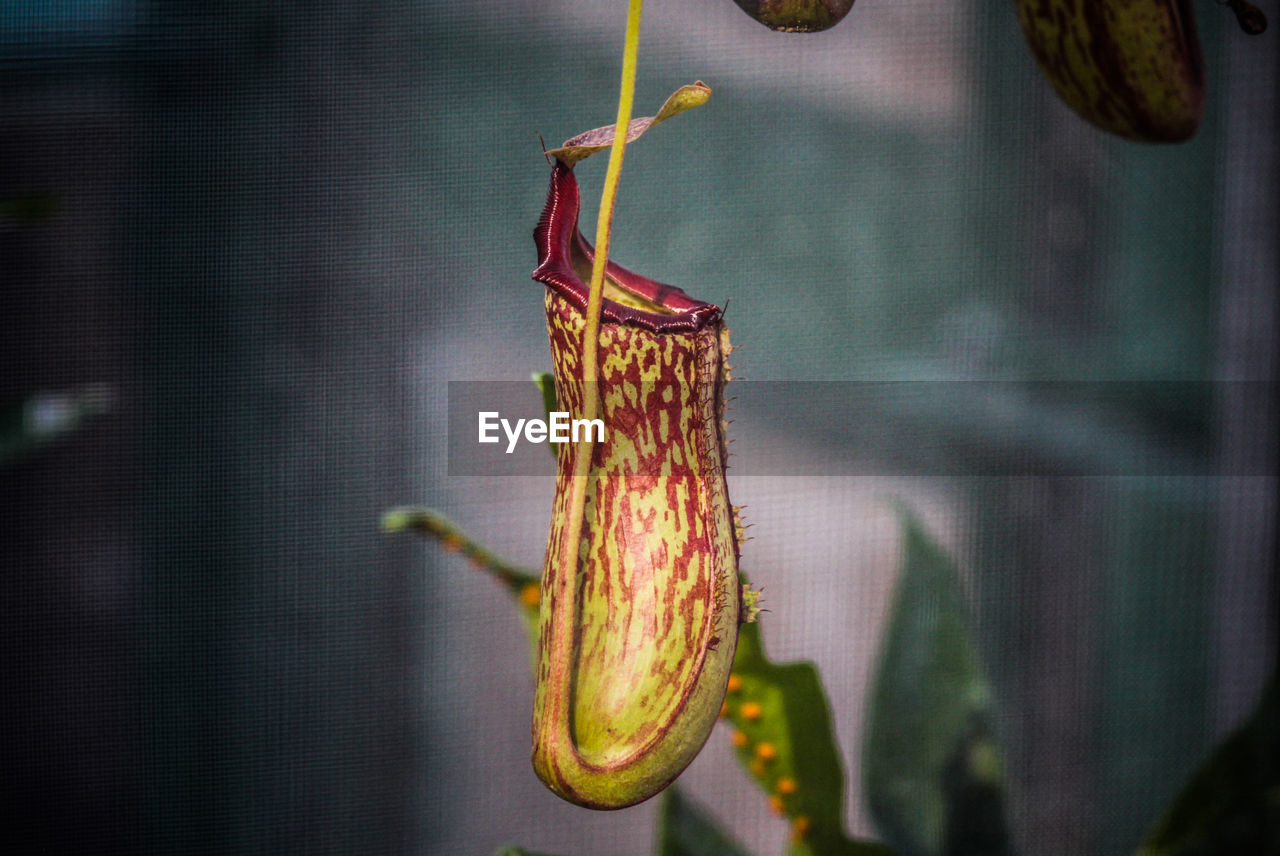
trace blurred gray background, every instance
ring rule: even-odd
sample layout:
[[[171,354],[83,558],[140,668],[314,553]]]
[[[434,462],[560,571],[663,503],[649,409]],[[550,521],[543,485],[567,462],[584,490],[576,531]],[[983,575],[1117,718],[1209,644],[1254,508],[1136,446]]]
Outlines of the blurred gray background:
[[[378,533],[380,512],[406,502],[439,507],[504,556],[539,567],[551,505],[549,479],[447,476],[447,382],[521,379],[549,365],[531,236],[548,180],[540,145],[613,120],[625,11],[621,0],[474,3],[84,0],[0,5],[0,203],[1,392],[7,400],[97,382],[115,390],[114,409],[63,441],[3,466],[3,800],[19,820],[4,832],[59,852],[242,853],[490,853],[505,842],[568,855],[651,853],[653,806],[597,815],[563,804],[537,783],[528,764],[532,687],[520,624],[499,587],[433,546]],[[765,591],[764,638],[775,658],[815,660],[827,684],[848,773],[850,828],[873,835],[859,796],[857,759],[864,695],[896,568],[899,537],[890,499],[907,501],[961,563],[999,706],[1014,841],[1025,854],[1106,854],[1131,851],[1199,758],[1252,704],[1275,658],[1276,401],[1235,382],[1276,380],[1276,56],[1273,33],[1251,41],[1209,3],[1199,5],[1210,87],[1206,124],[1190,144],[1163,148],[1117,142],[1083,124],[1054,98],[1022,42],[1011,3],[861,0],[838,28],[808,37],[768,33],[727,0],[649,0],[643,27],[637,113],[650,115],[673,88],[702,78],[716,91],[708,105],[652,132],[627,153],[612,247],[619,262],[728,308],[738,376],[757,381],[955,381],[955,401],[933,409],[847,408],[813,419],[778,400],[734,409],[732,432],[771,475],[731,475],[731,492],[753,525],[743,567]],[[717,733],[681,782],[755,853],[780,852],[787,836]],[[962,383],[973,381],[1182,381],[1199,392],[1180,401],[968,400]],[[912,462],[913,440],[926,435],[961,462],[940,475]],[[866,456],[877,476],[813,476],[831,456]],[[1165,461],[1155,476],[1108,475],[1107,462],[1154,455]],[[590,224],[603,173],[602,157],[578,168]],[[989,473],[1015,449],[1029,474]],[[1083,457],[1104,474],[1071,475]]]

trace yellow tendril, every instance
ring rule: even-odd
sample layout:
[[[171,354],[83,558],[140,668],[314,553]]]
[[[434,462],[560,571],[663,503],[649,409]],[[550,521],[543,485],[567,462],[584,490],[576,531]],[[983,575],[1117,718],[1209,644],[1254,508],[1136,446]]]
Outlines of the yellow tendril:
[[[617,117],[598,217],[595,250],[582,343],[583,377],[583,418],[590,421],[599,415],[598,369],[600,319],[613,213],[633,105],[643,0],[630,0],[625,40]],[[577,458],[568,506],[567,537],[562,545],[567,554],[562,557],[564,567],[577,567],[587,492],[587,482],[593,457],[594,439],[588,431],[582,452]],[[567,646],[573,638],[571,627],[564,627],[558,637]],[[571,622],[574,611],[568,608],[560,613],[564,621]],[[567,593],[572,597],[576,586],[570,586]]]

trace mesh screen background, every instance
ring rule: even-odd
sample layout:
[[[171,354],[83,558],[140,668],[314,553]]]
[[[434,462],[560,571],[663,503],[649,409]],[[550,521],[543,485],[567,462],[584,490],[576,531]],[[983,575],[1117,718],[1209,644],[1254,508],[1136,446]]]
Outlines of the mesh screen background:
[[[68,437],[3,464],[3,794],[17,821],[3,834],[56,852],[490,853],[505,842],[553,853],[652,853],[653,805],[598,815],[563,804],[538,784],[527,762],[532,689],[521,626],[497,586],[433,547],[378,532],[380,513],[405,502],[439,507],[505,557],[539,567],[551,503],[550,479],[447,476],[445,412],[449,380],[520,380],[549,365],[531,236],[548,181],[538,135],[553,143],[614,116],[624,4],[576,0],[495,4],[85,1],[0,7],[0,200],[37,200],[0,218],[3,399],[100,383],[113,390],[113,408]],[[717,91],[708,105],[650,134],[627,154],[612,253],[621,263],[729,308],[739,376],[765,381],[1168,380],[1205,384],[1211,403],[1170,413],[1135,405],[1134,420],[1213,450],[1209,468],[1147,477],[983,476],[984,463],[1009,454],[981,412],[938,416],[928,426],[875,412],[888,437],[941,431],[974,475],[729,476],[753,526],[743,567],[765,591],[764,638],[774,658],[815,660],[827,684],[848,777],[849,828],[873,836],[857,776],[863,702],[898,560],[899,534],[888,497],[909,503],[963,567],[984,659],[996,688],[1010,783],[1009,823],[1020,852],[1086,855],[1130,851],[1204,751],[1248,711],[1275,659],[1275,402],[1240,395],[1230,381],[1276,379],[1275,44],[1244,39],[1225,16],[1199,10],[1211,84],[1205,127],[1186,146],[1132,146],[1095,133],[1058,103],[1032,64],[1010,4],[861,1],[841,26],[810,38],[767,33],[726,0],[649,2],[645,15],[636,110],[648,115],[674,87],[703,78]],[[754,853],[781,852],[788,832],[738,768],[719,729],[681,782]],[[732,415],[776,473],[847,448],[854,427],[807,419],[783,401]],[[1136,451],[1130,434],[1037,431],[1074,403],[1027,416],[1021,454],[1040,469],[1075,449]],[[584,222],[593,222],[603,163],[583,164]]]

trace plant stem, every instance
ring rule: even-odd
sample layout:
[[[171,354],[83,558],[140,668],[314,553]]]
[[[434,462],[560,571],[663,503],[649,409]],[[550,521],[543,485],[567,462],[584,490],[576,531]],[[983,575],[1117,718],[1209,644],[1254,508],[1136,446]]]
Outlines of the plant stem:
[[[584,414],[587,419],[597,418],[599,404],[598,388],[592,386],[598,379],[599,325],[614,209],[633,105],[639,42],[639,32],[643,0],[630,0],[616,123],[598,216],[594,257],[590,284],[583,343]]]
[[[544,642],[549,679],[547,715],[550,723],[535,724],[535,729],[550,727],[552,752],[562,770],[581,771],[581,759],[573,742],[570,726],[571,668],[576,615],[577,575],[587,493],[595,447],[590,431],[586,440],[578,445],[566,505],[568,518],[558,566],[565,571],[555,577],[544,575],[544,610],[547,600],[545,586],[555,587],[554,600],[559,604],[549,626],[544,626],[542,632],[551,634]],[[613,211],[631,116],[635,84],[642,0],[630,0],[617,117],[598,218],[596,242],[582,345],[583,380],[582,417],[589,420],[597,418],[600,408],[598,381],[600,319]]]
[[[517,592],[530,583],[536,583],[539,577],[536,573],[516,565],[496,555],[442,514],[428,508],[402,507],[387,512],[381,520],[384,531],[394,532],[408,530],[432,538],[450,552],[460,554],[471,562],[477,569],[490,573],[511,589]]]
[[[633,106],[643,0],[630,0],[616,122],[598,217],[594,257],[582,343],[583,419],[597,419],[599,412],[598,366],[600,318],[614,207]],[[575,462],[569,506],[570,518],[564,548],[568,553],[563,567],[576,568],[585,510],[586,491],[594,450],[593,439],[588,431],[588,437],[581,445]]]

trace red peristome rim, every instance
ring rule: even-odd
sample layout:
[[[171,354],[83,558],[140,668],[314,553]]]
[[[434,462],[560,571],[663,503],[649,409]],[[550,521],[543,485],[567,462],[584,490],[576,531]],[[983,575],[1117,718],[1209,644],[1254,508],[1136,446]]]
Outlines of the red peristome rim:
[[[573,268],[572,255],[575,246],[589,260],[594,259],[594,252],[577,227],[580,202],[579,189],[571,168],[557,161],[552,172],[547,202],[533,235],[538,253],[538,266],[532,274],[532,279],[544,283],[585,313],[590,289]],[[697,330],[720,319],[720,307],[692,298],[679,288],[654,281],[608,261],[606,274],[627,291],[672,311],[670,315],[643,311],[607,299],[603,299],[602,318],[607,321],[636,325],[657,332],[684,332]]]

